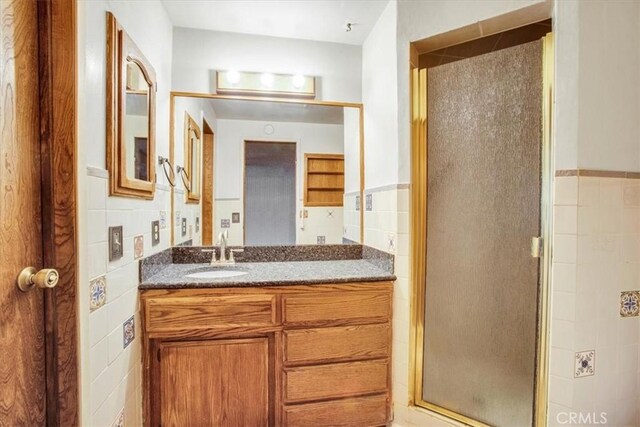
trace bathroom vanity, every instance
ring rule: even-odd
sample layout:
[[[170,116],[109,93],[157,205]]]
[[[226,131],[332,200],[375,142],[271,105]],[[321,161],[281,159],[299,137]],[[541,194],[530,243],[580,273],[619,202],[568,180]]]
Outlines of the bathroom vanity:
[[[144,355],[145,424],[149,426],[193,425],[258,426],[383,426],[390,420],[391,328],[393,256],[359,245],[328,245],[322,246],[252,247],[237,255],[235,264],[209,266],[211,253],[197,247],[174,247],[141,261],[141,302]],[[224,277],[210,278],[222,271]]]

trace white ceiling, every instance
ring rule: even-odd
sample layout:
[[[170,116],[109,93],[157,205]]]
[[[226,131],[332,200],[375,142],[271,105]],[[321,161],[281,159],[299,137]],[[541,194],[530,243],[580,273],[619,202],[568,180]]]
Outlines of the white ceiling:
[[[296,122],[330,124],[343,124],[344,120],[343,107],[306,104],[289,103],[262,101],[228,100],[216,99],[211,99],[207,102],[210,102],[215,112],[218,119],[245,120],[276,122]]]
[[[251,34],[361,45],[373,27],[389,0],[201,0],[162,0],[165,8],[175,26],[210,30]],[[345,31],[344,27],[347,20],[354,23],[350,32]]]

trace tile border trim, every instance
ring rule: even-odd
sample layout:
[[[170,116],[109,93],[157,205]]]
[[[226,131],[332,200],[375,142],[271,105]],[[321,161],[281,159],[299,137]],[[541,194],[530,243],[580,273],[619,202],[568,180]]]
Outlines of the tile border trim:
[[[377,187],[366,189],[364,191],[365,194],[371,194],[373,193],[387,191],[392,190],[396,190],[409,189],[410,187],[410,183],[400,183],[396,184],[393,184]]]
[[[565,170],[558,170],[554,173],[556,177],[591,177],[614,178],[640,179],[640,172],[622,171],[593,170],[589,169],[567,169]]]

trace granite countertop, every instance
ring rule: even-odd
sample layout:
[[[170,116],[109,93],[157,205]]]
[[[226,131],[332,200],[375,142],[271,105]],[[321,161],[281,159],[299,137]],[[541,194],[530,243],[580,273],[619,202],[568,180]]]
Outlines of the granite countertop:
[[[187,263],[177,264],[168,264],[151,276],[143,279],[139,286],[140,290],[153,289],[208,288],[225,287],[244,287],[310,284],[364,282],[393,281],[397,278],[386,269],[364,259],[345,260],[266,262],[240,262],[233,265],[219,266],[210,266],[206,264],[191,264]],[[187,278],[188,274],[205,271],[214,269],[223,270],[237,270],[247,272],[245,275],[225,278]]]

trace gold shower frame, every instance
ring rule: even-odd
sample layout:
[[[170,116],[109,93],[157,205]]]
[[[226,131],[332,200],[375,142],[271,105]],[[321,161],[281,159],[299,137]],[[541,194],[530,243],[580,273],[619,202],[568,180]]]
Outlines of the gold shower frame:
[[[416,65],[412,68],[411,83],[411,108],[412,120],[411,165],[411,273],[412,286],[409,373],[409,405],[415,408],[426,410],[471,426],[486,426],[486,424],[463,415],[423,400],[424,324],[424,303],[426,280],[426,274],[427,176],[427,69],[418,69]],[[541,197],[541,231],[543,239],[543,250],[540,262],[540,285],[538,305],[538,321],[533,426],[546,426],[547,415],[548,385],[549,321],[551,263],[552,255],[552,217],[553,173],[554,169],[552,151],[553,146],[554,40],[553,33],[548,33],[543,39],[543,109],[542,174]]]

